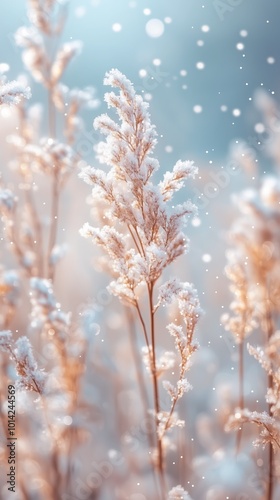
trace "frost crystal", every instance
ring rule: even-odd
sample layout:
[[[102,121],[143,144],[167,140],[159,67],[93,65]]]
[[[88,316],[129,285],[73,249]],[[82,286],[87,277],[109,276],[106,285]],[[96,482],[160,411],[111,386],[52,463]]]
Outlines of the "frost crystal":
[[[174,487],[169,491],[168,496],[168,500],[192,500],[189,494],[185,491],[181,485],[178,485]]]
[[[62,312],[60,308],[60,304],[55,299],[52,286],[52,281],[35,277],[30,279],[31,297],[31,303],[32,307],[31,316],[31,326],[39,330],[46,331],[51,327],[61,340],[65,338],[67,332],[70,324],[71,314]]]
[[[33,355],[31,344],[28,338],[24,336],[18,338],[18,339],[14,344],[11,331],[2,331],[0,334],[0,350],[10,353],[10,357],[15,363],[15,365],[18,376],[16,383],[16,387],[21,390],[29,390],[34,391],[41,395],[44,393],[46,380],[46,375],[43,371],[39,369]]]
[[[8,189],[0,189],[0,211],[7,212],[12,212],[15,206],[16,202],[16,200],[14,194]]]
[[[15,348],[14,353],[16,360],[16,367],[19,378],[17,384],[19,388],[24,388],[29,390],[33,390],[41,394],[43,393],[46,379],[46,375],[39,369],[33,355],[32,348],[29,339],[26,337],[20,337],[15,344]]]
[[[15,105],[19,104],[22,99],[29,99],[31,96],[31,91],[29,87],[26,87],[20,83],[16,81],[12,81],[10,82],[0,85],[0,105],[6,104],[9,105]]]
[[[7,352],[9,352],[11,344],[12,344],[12,335],[11,331],[5,330],[0,332],[0,350]]]

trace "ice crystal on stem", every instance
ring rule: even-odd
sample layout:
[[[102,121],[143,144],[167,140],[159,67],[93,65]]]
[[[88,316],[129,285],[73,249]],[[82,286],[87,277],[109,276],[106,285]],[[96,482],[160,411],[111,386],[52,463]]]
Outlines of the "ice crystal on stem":
[[[0,347],[3,352],[9,352],[12,344],[12,332],[10,331],[6,331],[2,330],[0,334]]]
[[[247,409],[237,409],[235,410],[235,414],[231,415],[228,422],[226,426],[226,431],[238,430],[242,424],[247,423],[252,423],[260,427],[261,429],[260,435],[258,439],[254,441],[254,446],[264,446],[271,443],[273,447],[275,452],[279,451],[280,445],[280,426],[278,422],[266,412],[261,413],[254,411],[250,411]]]
[[[192,388],[185,376],[191,365],[191,359],[193,354],[197,349],[198,345],[193,340],[193,336],[197,322],[202,313],[196,291],[191,284],[178,282],[180,281],[173,278],[159,288],[159,298],[156,307],[163,303],[169,304],[176,300],[178,304],[179,312],[182,318],[183,325],[171,323],[166,327],[175,340],[175,346],[180,357],[179,376],[176,386],[172,385],[169,381],[164,381],[163,386],[170,396],[172,404],[169,414],[165,421],[164,425],[161,424],[160,433],[162,440],[167,430],[174,426],[174,410],[179,399]]]
[[[29,99],[31,96],[31,92],[29,87],[25,87],[20,83],[16,81],[12,81],[7,83],[3,84],[2,85],[0,81],[0,105],[5,104],[11,105],[13,104],[18,105],[22,99]]]
[[[1,188],[0,191],[0,213],[4,214],[8,214],[12,213],[15,207],[16,203],[16,199],[13,193],[9,189]]]
[[[190,496],[186,490],[180,485],[177,485],[177,486],[171,489],[168,494],[168,500],[192,500]]]
[[[19,337],[17,341],[14,343],[11,331],[2,331],[0,334],[0,350],[10,353],[10,358],[14,361],[18,377],[16,384],[17,388],[21,390],[23,389],[37,392],[41,396],[44,392],[46,380],[46,375],[43,371],[39,369],[37,363],[34,358],[31,345],[29,339],[25,336]]]
[[[53,292],[51,280],[36,278],[32,278],[30,282],[32,311],[31,314],[31,326],[45,332],[52,327],[56,333],[63,341],[70,325],[70,313],[67,314],[61,311],[60,304],[56,301]]]
[[[228,259],[228,264],[225,270],[227,276],[231,282],[230,289],[234,296],[234,302],[233,300],[230,307],[232,314],[226,313],[221,318],[226,330],[231,332],[234,336],[237,344],[243,343],[245,338],[253,332],[258,327],[258,317],[256,309],[256,291],[254,286],[250,285],[248,277],[248,270],[245,264],[243,255],[237,252],[232,251],[227,253]]]
[[[17,105],[24,99],[29,99],[31,96],[31,88],[25,85],[19,81],[14,80],[9,82],[6,77],[5,72],[9,70],[9,66],[4,64],[0,64],[0,105]]]
[[[63,44],[60,48],[51,69],[51,85],[56,85],[60,79],[70,61],[77,55],[79,54],[82,48],[82,43],[79,41],[75,41],[69,42]]]
[[[248,345],[248,352],[258,361],[269,377],[270,381],[266,396],[266,400],[269,406],[269,412],[262,412],[261,414],[255,411],[251,412],[246,409],[240,411],[236,410],[235,414],[231,416],[227,426],[227,430],[237,429],[239,420],[239,425],[242,423],[253,423],[258,425],[261,429],[260,437],[255,443],[264,445],[272,443],[275,453],[280,447],[280,396],[280,371],[279,367],[280,359],[280,339],[279,330],[272,335],[267,343],[264,347]]]

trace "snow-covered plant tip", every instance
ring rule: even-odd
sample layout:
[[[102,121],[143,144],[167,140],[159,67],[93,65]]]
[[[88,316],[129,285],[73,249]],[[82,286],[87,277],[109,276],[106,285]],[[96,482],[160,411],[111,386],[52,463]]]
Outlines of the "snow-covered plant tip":
[[[24,389],[36,392],[41,396],[44,392],[46,379],[46,375],[43,371],[39,369],[34,357],[31,345],[29,340],[26,336],[20,337],[14,343],[11,331],[0,331],[0,351],[7,352],[15,364],[18,377],[16,385],[18,389]]]
[[[197,169],[190,161],[178,161],[171,172],[166,172],[162,181],[157,184],[153,184],[153,174],[159,167],[159,162],[153,156],[157,134],[155,128],[151,123],[147,104],[134,90],[132,83],[115,68],[106,74],[104,84],[117,89],[119,93],[111,92],[105,94],[105,100],[109,108],[114,108],[119,119],[118,123],[105,113],[94,120],[94,128],[106,136],[106,140],[97,145],[98,160],[110,168],[108,172],[89,166],[83,169],[80,175],[92,188],[91,205],[100,215],[103,222],[102,227],[93,227],[87,223],[82,227],[81,234],[92,239],[94,243],[102,248],[107,256],[106,267],[114,277],[109,286],[110,292],[135,310],[144,335],[144,361],[152,378],[154,405],[153,412],[155,420],[156,448],[153,455],[155,467],[159,470],[163,492],[165,483],[164,472],[165,455],[168,442],[165,438],[165,434],[171,427],[182,426],[184,422],[178,419],[174,410],[177,402],[191,386],[184,376],[190,365],[190,359],[197,346],[193,338],[195,328],[201,313],[197,292],[190,283],[182,283],[176,279],[170,279],[162,283],[164,270],[179,257],[187,252],[189,242],[183,230],[189,216],[195,212],[195,206],[189,201],[173,206],[173,195],[184,186],[186,180],[195,176]],[[175,360],[167,352],[162,358],[158,359],[158,345],[161,341],[155,322],[155,315],[160,307],[172,303],[177,303],[179,317],[167,327],[167,331],[175,338],[175,347],[180,357],[178,379],[175,385],[166,380],[163,384],[171,399],[171,407],[166,410],[160,407],[160,398],[159,377],[170,368],[175,366]],[[145,318],[141,306],[142,295],[149,305],[150,316],[148,322]]]
[[[0,105],[16,105],[20,103],[22,99],[29,99],[31,96],[31,92],[30,88],[19,81],[14,80],[9,82],[5,74],[9,70],[9,66],[6,64],[0,64]]]
[[[189,494],[185,491],[181,485],[178,485],[170,490],[168,496],[168,500],[192,500]]]

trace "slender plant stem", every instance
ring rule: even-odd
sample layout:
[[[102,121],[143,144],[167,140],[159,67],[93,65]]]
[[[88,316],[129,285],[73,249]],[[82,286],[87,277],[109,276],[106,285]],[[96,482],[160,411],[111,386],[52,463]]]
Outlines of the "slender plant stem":
[[[59,472],[58,456],[57,449],[56,441],[54,440],[53,439],[54,446],[52,446],[51,457],[51,461],[53,474],[54,476],[54,480],[52,483],[53,500],[59,500],[60,498],[59,492],[60,488],[60,484],[61,480]],[[49,432],[50,436],[53,436],[53,430],[48,418],[48,414],[45,402],[42,396],[42,406],[46,424]]]
[[[56,117],[55,108],[53,102],[53,88],[51,85],[48,90],[48,109],[49,129],[49,136],[54,139],[56,136]]]
[[[51,214],[51,225],[49,237],[48,252],[47,256],[48,260],[47,266],[48,272],[48,278],[53,280],[54,278],[55,267],[52,265],[50,260],[52,251],[55,245],[57,233],[58,221],[59,196],[59,188],[57,175],[54,175],[53,178],[52,191]]]
[[[30,213],[31,221],[34,227],[34,232],[36,236],[36,249],[37,265],[38,269],[37,272],[39,276],[43,276],[43,250],[42,233],[42,229],[40,221],[36,207],[34,198],[31,189],[24,189],[26,203]],[[20,128],[22,136],[26,143],[29,143],[28,133],[26,133],[27,127],[27,122],[26,111],[24,105],[19,107],[19,114]],[[25,175],[21,173],[21,177],[25,180]]]
[[[162,440],[164,436],[166,431],[168,430],[170,422],[176,406],[178,402],[179,398],[178,392],[177,391],[177,395],[174,397],[168,417],[166,420],[166,422],[161,434],[161,440]],[[184,370],[181,368],[180,372],[180,376],[179,380],[182,380],[184,376]]]
[[[31,190],[26,190],[25,193],[26,198],[26,202],[29,208],[32,222],[33,221],[36,238],[36,249],[38,272],[39,276],[43,276],[43,251],[42,234],[42,230],[41,225],[32,195]]]
[[[141,255],[141,251],[137,241],[130,226],[129,225],[127,226],[131,236],[134,242],[136,248],[140,255]]]
[[[150,351],[150,346],[148,338],[147,330],[146,325],[141,312],[138,302],[136,300],[136,308],[141,325],[142,326],[145,340],[148,351],[149,358],[153,379],[154,382],[154,375],[153,377],[154,369],[153,364],[152,355]],[[162,475],[158,466],[157,464],[156,468],[160,473],[159,481],[160,487],[160,498],[164,499],[165,497],[165,492],[163,482]],[[158,446],[159,438],[157,432],[158,422],[157,415],[156,418],[156,426],[155,433],[156,447],[158,451]],[[155,398],[155,389],[154,392],[154,406],[156,409]],[[153,383],[153,389],[155,386],[153,381]]]
[[[147,348],[149,353],[149,342],[148,337],[147,330],[141,311],[138,303],[136,300],[136,305],[135,305],[138,315],[140,322],[142,326],[145,340]]]
[[[163,430],[161,440],[164,436],[164,435],[168,428],[170,423],[170,421],[174,412],[176,405],[178,401],[178,397],[176,397],[173,401],[168,417]]]
[[[274,481],[273,460],[273,446],[271,441],[269,441],[268,447],[268,485],[267,496],[267,500],[273,500]],[[272,387],[272,377],[270,374],[268,377],[268,388],[271,389]],[[271,405],[269,403],[269,416],[272,417]]]
[[[158,385],[156,365],[156,352],[155,329],[155,325],[153,305],[153,291],[154,285],[152,282],[148,287],[149,300],[150,320],[151,333],[152,353],[152,372],[154,395],[154,403],[156,415],[155,418],[156,429],[157,445],[158,461],[158,465],[161,482],[161,486],[163,497],[164,498],[166,494],[165,478],[164,469],[164,457],[163,452],[162,441],[158,433],[158,415],[160,412],[160,406]]]
[[[49,240],[47,252],[47,277],[52,280],[54,279],[55,268],[50,261],[51,253],[55,245],[57,233],[58,221],[59,195],[59,184],[58,165],[54,165],[53,168],[54,168],[52,182],[51,205],[51,224],[49,236]],[[49,136],[54,139],[56,135],[56,121],[55,108],[53,102],[53,89],[51,85],[48,92],[49,118]]]
[[[67,469],[65,474],[65,478],[64,484],[65,490],[66,492],[67,488],[71,488],[71,467],[72,463],[71,459],[73,450],[73,443],[74,439],[73,432],[72,428],[70,427],[69,431],[68,446],[68,454]]]
[[[27,267],[25,263],[25,257],[23,249],[21,247],[20,243],[17,238],[17,229],[14,224],[13,224],[10,229],[10,240],[13,244],[14,249],[20,265],[25,269],[28,276],[31,277],[31,273],[30,268]]]
[[[269,442],[268,457],[268,464],[269,470],[268,479],[268,483],[267,500],[273,500],[274,479],[273,468],[273,447],[272,442]],[[271,417],[271,411],[269,408],[269,413]]]
[[[137,226],[136,225],[135,229],[137,236],[138,237],[142,252],[142,255],[145,255],[146,253],[141,239],[138,232]]]
[[[271,440],[268,445],[268,483],[267,496],[267,500],[273,500],[274,481],[273,462],[273,446]],[[265,301],[266,299],[265,317],[267,337],[267,343],[273,334],[274,330],[271,307],[270,306],[270,301],[268,283],[266,283],[265,288],[266,292],[266,296]],[[268,389],[272,389],[273,381],[272,377],[269,373],[268,378]],[[269,404],[269,416],[273,418],[272,410],[272,406],[273,405]]]
[[[244,409],[244,344],[243,339],[239,344],[239,397],[239,401],[238,405],[241,411],[242,410]],[[242,425],[238,430],[237,434],[236,449],[236,453],[238,454],[240,450],[241,443],[242,437],[242,430],[243,432]]]
[[[128,307],[125,308],[127,320],[129,332],[129,336],[131,347],[131,349],[134,360],[139,388],[143,407],[144,415],[146,415],[149,408],[149,404],[148,395],[146,389],[141,360],[137,347],[137,337],[134,322],[134,318],[131,309]]]
[[[137,336],[135,328],[134,316],[130,308],[125,307],[129,331],[129,336],[131,345],[131,349],[134,360],[137,378],[140,393],[143,407],[143,410],[145,418],[148,418],[149,401],[144,378],[143,370],[143,366],[139,352],[137,348]],[[150,450],[152,450],[154,445],[152,437],[148,431],[147,438]],[[155,467],[152,468],[156,488],[158,488],[157,477],[156,478]]]

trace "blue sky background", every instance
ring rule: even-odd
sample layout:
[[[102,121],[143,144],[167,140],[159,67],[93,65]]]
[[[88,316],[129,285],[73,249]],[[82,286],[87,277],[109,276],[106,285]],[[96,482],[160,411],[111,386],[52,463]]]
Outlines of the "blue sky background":
[[[153,121],[157,126],[159,135],[163,135],[157,153],[164,162],[173,162],[180,157],[187,157],[202,161],[208,161],[210,151],[213,160],[222,161],[228,150],[229,143],[236,137],[248,138],[258,118],[252,100],[255,90],[262,86],[278,98],[280,81],[278,54],[280,5],[278,1],[228,0],[222,1],[170,0],[71,0],[69,6],[69,15],[63,39],[81,39],[84,43],[84,51],[70,66],[63,80],[70,86],[95,86],[101,99],[103,95],[102,81],[105,72],[115,66],[123,72],[139,87],[148,86],[147,92],[152,94],[151,111]],[[24,0],[15,0],[1,5],[0,32],[0,60],[11,65],[11,75],[15,76],[22,71],[21,52],[13,43],[13,34],[19,26],[27,24]],[[163,22],[165,29],[161,37],[153,38],[146,33],[146,24],[151,19],[157,19]],[[140,69],[146,69],[149,78],[144,79],[139,76]],[[111,27],[116,23],[121,24],[121,31],[115,32]],[[202,106],[202,113],[195,113],[192,109],[197,105]],[[239,109],[241,113],[240,117],[233,117],[232,110]],[[91,127],[93,112],[88,115],[87,127]],[[200,61],[206,66],[201,71],[195,66]],[[39,89],[33,88],[34,99],[39,98]],[[161,65],[156,67],[153,63],[154,59],[161,59]],[[173,152],[166,154],[165,146],[172,146]],[[237,49],[237,43],[245,45],[241,51]],[[203,31],[201,26],[209,26],[209,31]],[[275,60],[273,64],[267,63],[271,56]],[[179,75],[182,70],[188,71],[186,76]],[[144,8],[152,12],[148,15],[144,15]],[[227,111],[221,111],[221,106],[227,106]],[[154,75],[156,82],[148,79]],[[245,29],[247,36],[240,36]]]

